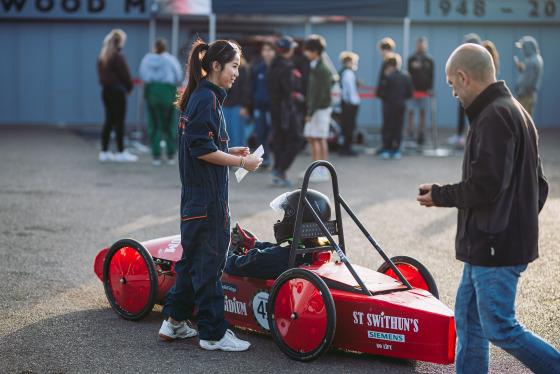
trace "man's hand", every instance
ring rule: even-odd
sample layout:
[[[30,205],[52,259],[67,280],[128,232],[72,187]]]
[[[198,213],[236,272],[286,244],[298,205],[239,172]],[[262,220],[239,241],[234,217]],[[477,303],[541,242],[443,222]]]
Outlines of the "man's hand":
[[[419,192],[417,196],[417,200],[420,204],[421,205],[427,207],[431,207],[435,206],[432,197],[431,188],[432,190],[432,184],[422,184],[419,188]]]

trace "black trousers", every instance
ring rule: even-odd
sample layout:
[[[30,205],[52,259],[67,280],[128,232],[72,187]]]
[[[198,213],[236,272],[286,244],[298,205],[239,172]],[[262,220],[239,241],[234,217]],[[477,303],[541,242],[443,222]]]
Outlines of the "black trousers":
[[[110,135],[111,131],[115,130],[118,151],[121,152],[124,150],[124,145],[123,141],[124,135],[124,124],[126,109],[126,93],[124,90],[116,89],[104,86],[102,94],[103,103],[105,108],[105,123],[102,132],[102,149],[104,152],[108,150]]]
[[[402,139],[402,133],[404,122],[404,117],[406,109],[406,101],[400,101],[396,102],[390,101],[383,101],[383,119],[382,134],[383,150],[392,151],[397,151],[400,147]]]
[[[284,120],[284,127],[282,124],[282,111],[280,105],[274,105],[271,101],[270,109],[272,126],[274,131],[273,140],[274,169],[283,173],[290,167],[301,148],[303,139],[300,128],[298,124],[297,115],[294,114],[288,125]]]
[[[353,143],[354,133],[356,126],[356,119],[359,106],[350,104],[343,101],[342,102],[341,132],[344,138],[343,149],[349,149]]]

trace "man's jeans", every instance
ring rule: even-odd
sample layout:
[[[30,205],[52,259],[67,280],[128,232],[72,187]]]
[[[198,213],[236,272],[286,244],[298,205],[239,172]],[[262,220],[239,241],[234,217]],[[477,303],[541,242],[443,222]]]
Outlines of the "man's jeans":
[[[455,308],[455,320],[458,339],[458,347],[456,365],[456,373],[475,374],[488,372],[489,358],[489,341],[515,357],[535,373],[560,373],[560,354],[556,349],[528,330],[516,320],[514,306],[518,280],[527,265],[496,267],[484,267],[465,264],[461,281],[457,293]]]

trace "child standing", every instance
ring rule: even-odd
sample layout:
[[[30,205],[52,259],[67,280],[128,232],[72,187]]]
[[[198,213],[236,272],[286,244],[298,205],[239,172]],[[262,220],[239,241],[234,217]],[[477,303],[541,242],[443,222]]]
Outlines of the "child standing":
[[[163,324],[159,332],[160,337],[171,340],[196,336],[197,332],[187,324],[186,320],[193,315],[195,307],[201,347],[208,350],[242,351],[250,348],[250,343],[236,338],[225,319],[224,302],[221,279],[229,243],[230,229],[228,198],[228,166],[242,166],[251,172],[257,169],[263,159],[249,154],[248,147],[228,147],[228,135],[221,107],[226,95],[224,88],[230,88],[239,74],[238,70],[241,52],[236,44],[223,40],[207,44],[199,39],[192,47],[188,65],[188,84],[179,101],[179,168],[182,185],[181,202],[181,242],[183,250],[182,258],[174,264],[177,277],[174,285],[168,293],[162,313],[169,317]]]
[[[343,68],[340,72],[341,93],[342,121],[341,120],[342,134],[344,138],[344,143],[340,151],[340,156],[357,156],[358,154],[352,147],[355,128],[356,130],[356,118],[360,102],[360,98],[358,92],[358,81],[355,72],[359,58],[357,54],[347,51],[343,51],[339,57],[343,64]]]
[[[385,69],[379,84],[377,91],[377,96],[383,100],[383,116],[382,137],[383,147],[378,157],[382,159],[401,159],[402,155],[399,150],[402,137],[402,133],[406,108],[406,100],[412,97],[413,91],[412,82],[408,73],[401,70],[401,59],[400,55],[390,53],[385,58]]]

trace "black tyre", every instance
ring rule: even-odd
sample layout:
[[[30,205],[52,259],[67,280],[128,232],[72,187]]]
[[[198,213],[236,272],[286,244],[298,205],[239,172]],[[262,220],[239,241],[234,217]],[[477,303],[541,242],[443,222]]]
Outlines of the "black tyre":
[[[127,320],[137,321],[146,317],[153,308],[156,300],[158,287],[156,268],[151,255],[143,245],[132,239],[122,239],[113,244],[107,253],[103,264],[103,282],[106,295],[109,302],[114,311],[121,317]]]
[[[406,256],[397,256],[390,259],[403,275],[407,281],[413,286],[411,287],[423,289],[431,293],[435,297],[439,299],[439,294],[436,283],[433,277],[426,267],[416,259]],[[398,280],[397,276],[386,262],[381,265],[377,271]]]
[[[268,307],[268,317],[269,325],[273,339],[283,353],[293,360],[307,362],[317,359],[329,349],[333,341],[336,328],[336,313],[334,301],[330,292],[324,281],[313,272],[299,268],[293,268],[280,275],[275,282],[270,292]]]

